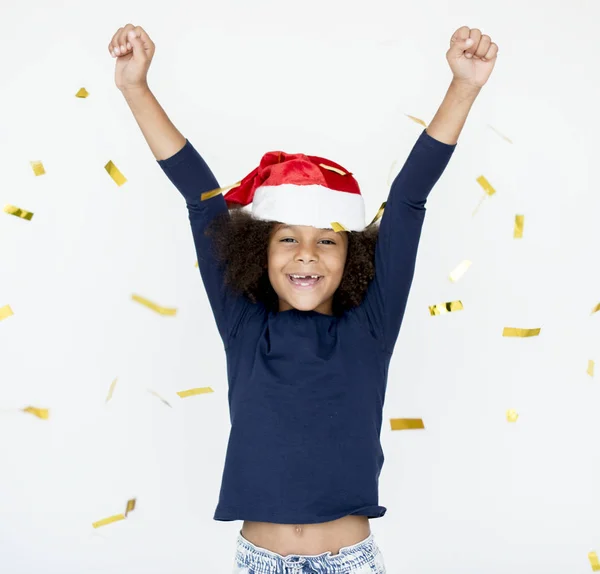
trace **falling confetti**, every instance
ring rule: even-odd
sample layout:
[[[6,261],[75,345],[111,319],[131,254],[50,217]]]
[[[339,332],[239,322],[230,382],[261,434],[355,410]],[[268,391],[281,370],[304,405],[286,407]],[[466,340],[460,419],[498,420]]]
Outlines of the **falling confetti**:
[[[392,164],[388,177],[387,182],[387,187],[389,187],[391,186],[392,178],[392,174],[394,173],[394,169],[397,164],[397,163],[396,159]]]
[[[342,170],[338,168],[321,163],[320,162],[319,166],[327,170],[332,171],[339,174],[339,175],[344,176],[348,175],[347,173]]]
[[[593,571],[596,572],[596,571],[600,571],[600,562],[599,560],[596,552],[593,551],[588,553],[588,558],[590,562]]]
[[[510,422],[516,422],[519,416],[517,412],[513,409],[509,409],[506,414],[507,421]]]
[[[136,499],[132,499],[128,501],[127,504],[125,512],[125,517],[127,517],[128,513],[134,511],[135,509],[136,503]]]
[[[387,202],[383,202],[374,218],[371,222],[368,227],[369,227],[375,224],[378,220],[382,218],[386,205]]]
[[[496,192],[496,191],[486,178],[482,175],[481,175],[476,180],[480,185],[488,196],[493,196]]]
[[[112,382],[109,389],[108,394],[106,398],[106,403],[110,401],[113,395],[113,394],[118,378],[115,378]]]
[[[127,180],[117,167],[116,167],[112,161],[109,161],[105,166],[106,171],[119,187],[128,181]]]
[[[464,260],[449,274],[449,280],[453,282],[457,282],[464,274],[468,270],[472,263],[472,262],[468,260]]]
[[[534,337],[539,335],[541,331],[541,328],[531,329],[526,329],[505,327],[503,331],[503,337],[517,337],[519,338]]]
[[[171,408],[173,407],[163,398],[157,393],[155,391],[148,389],[148,392],[157,398],[161,401],[166,405]]]
[[[84,88],[83,87],[76,93],[75,97],[80,98],[86,98],[89,96],[89,92]]]
[[[500,133],[497,129],[490,125],[487,126],[503,139],[509,143],[514,143],[509,138]]]
[[[391,427],[392,431],[404,430],[408,430],[425,429],[424,424],[422,419],[395,418],[397,419],[390,419]]]
[[[589,360],[588,363],[587,373],[590,377],[594,377],[594,373],[595,363],[593,360]]]
[[[4,208],[4,212],[11,215],[30,221],[35,213],[33,213],[25,210],[12,205],[6,205]]]
[[[92,525],[95,529],[100,527],[105,526],[118,521],[123,520],[126,518],[124,514],[117,514],[119,515],[114,515],[110,517],[102,519],[98,521],[93,523]]]
[[[31,161],[30,163],[34,172],[35,176],[40,176],[45,174],[46,172],[42,162],[40,161]]]
[[[591,313],[591,314],[595,314],[593,313],[600,311],[600,303],[598,303],[593,309]]]
[[[422,120],[413,116],[406,114],[405,114],[408,118],[417,123],[421,125],[426,128],[427,126],[427,124]]]
[[[133,511],[135,509],[136,499],[132,499],[127,502],[126,509],[124,514],[119,514],[108,517],[100,520],[91,524],[94,529],[104,526],[123,520],[125,520],[129,512]]]
[[[238,182],[228,187],[218,188],[205,192],[201,194],[201,201],[204,201],[225,193],[230,190],[240,185],[241,181]]]
[[[177,312],[177,308],[168,308],[160,306],[154,303],[143,297],[134,294],[132,297],[133,300],[164,316],[175,316]]]
[[[201,388],[195,388],[187,390],[177,392],[180,398],[184,398],[197,395],[211,393],[215,391],[210,387],[205,387]]]
[[[338,222],[331,222],[331,228],[336,232],[348,231],[343,225]]]
[[[483,189],[487,195],[482,196],[481,200],[474,211],[472,215],[475,216],[483,202],[486,198],[495,195],[496,191],[486,178],[482,175],[475,179]]]
[[[222,193],[222,188],[218,188],[201,194],[201,201],[204,201],[210,199],[219,195]]]
[[[9,305],[4,305],[6,306],[0,307],[0,321],[5,319],[15,314],[13,312]]]
[[[524,215],[516,215],[515,217],[514,232],[513,236],[515,239],[519,239],[523,237],[524,219]]]
[[[456,311],[463,310],[463,305],[461,301],[454,301],[452,302],[448,302],[435,305],[429,307],[429,309],[431,316],[441,315]]]
[[[49,411],[48,409],[32,407],[30,406],[23,409],[21,410],[26,413],[31,414],[43,420],[48,420],[49,418]]]

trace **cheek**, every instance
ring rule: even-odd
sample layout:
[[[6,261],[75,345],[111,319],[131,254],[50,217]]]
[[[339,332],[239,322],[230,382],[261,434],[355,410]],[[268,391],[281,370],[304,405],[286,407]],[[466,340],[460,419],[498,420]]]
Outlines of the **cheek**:
[[[282,253],[275,249],[269,249],[267,256],[267,268],[270,279],[276,278],[281,274],[279,273],[285,262],[285,257]]]
[[[335,277],[337,283],[340,283],[345,269],[346,259],[346,252],[344,251],[343,253],[337,254],[335,258],[331,258],[328,266],[332,277]]]

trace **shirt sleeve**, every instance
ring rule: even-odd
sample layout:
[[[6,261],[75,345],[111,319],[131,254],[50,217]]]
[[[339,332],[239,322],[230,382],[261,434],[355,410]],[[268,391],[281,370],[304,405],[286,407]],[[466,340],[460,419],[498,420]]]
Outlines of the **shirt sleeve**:
[[[243,316],[251,304],[249,300],[242,295],[235,294],[228,288],[224,286],[224,265],[217,260],[213,250],[212,240],[204,233],[215,216],[229,212],[224,198],[221,194],[201,202],[201,194],[220,187],[214,175],[204,160],[187,139],[185,146],[174,155],[167,159],[157,161],[160,167],[185,199],[200,272],[219,332],[226,348],[230,339],[234,334]]]
[[[456,146],[443,143],[433,138],[424,130],[415,144],[402,169],[393,182],[381,221],[375,253],[375,276],[370,285],[362,305],[374,330],[381,337],[385,352],[392,353],[399,333],[414,273],[419,242],[425,215],[425,204],[429,194],[443,173],[453,153]]]

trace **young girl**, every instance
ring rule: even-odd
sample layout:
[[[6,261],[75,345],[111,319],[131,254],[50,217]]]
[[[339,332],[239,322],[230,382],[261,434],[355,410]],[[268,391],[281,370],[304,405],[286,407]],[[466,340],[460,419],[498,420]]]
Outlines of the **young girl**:
[[[383,516],[386,510],[378,501],[378,480],[383,462],[380,435],[388,366],[400,328],[412,280],[427,196],[445,169],[471,107],[495,65],[497,46],[477,29],[462,27],[453,34],[446,57],[453,73],[452,83],[435,117],[419,138],[392,187],[379,227],[365,224],[364,206],[358,184],[347,169],[325,158],[276,151],[265,154],[257,168],[225,194],[201,156],[172,124],[147,85],[146,76],[156,47],[143,29],[129,24],[115,33],[108,50],[116,59],[116,81],[158,163],[186,200],[200,271],[227,356],[231,429],[215,520],[244,520],[238,539],[234,572],[248,574],[321,573],[385,573],[382,556],[371,534],[369,519]],[[250,205],[253,210],[231,209]]]

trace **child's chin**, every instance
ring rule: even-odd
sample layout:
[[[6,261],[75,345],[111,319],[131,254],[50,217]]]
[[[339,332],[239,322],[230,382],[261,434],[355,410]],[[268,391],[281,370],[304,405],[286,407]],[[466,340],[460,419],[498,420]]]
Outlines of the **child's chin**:
[[[313,311],[323,303],[320,299],[312,298],[306,298],[296,297],[288,301],[294,308],[300,311]]]

